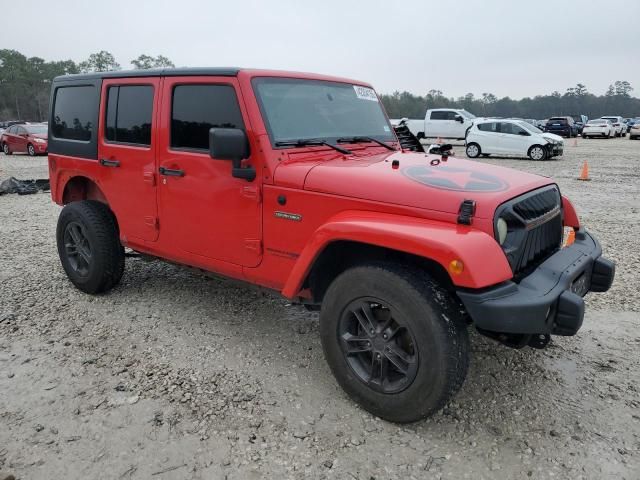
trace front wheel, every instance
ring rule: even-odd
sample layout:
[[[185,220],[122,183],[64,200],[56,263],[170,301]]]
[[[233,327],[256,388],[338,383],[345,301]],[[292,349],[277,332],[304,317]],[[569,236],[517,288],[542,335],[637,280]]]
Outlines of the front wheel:
[[[32,144],[28,144],[27,148],[27,152],[29,156],[33,156],[32,157],[36,155],[36,152],[34,147]]]
[[[320,332],[325,357],[338,382],[350,397],[368,411],[386,420],[403,423],[416,421],[432,414],[445,405],[461,386],[467,373],[469,357],[469,344],[467,330],[459,303],[424,272],[399,265],[382,263],[358,266],[347,270],[334,280],[325,296],[320,317]]]
[[[547,153],[544,147],[540,145],[534,145],[529,149],[528,154],[529,158],[536,161],[541,161],[546,159],[547,157]]]
[[[477,158],[481,153],[481,149],[478,143],[469,143],[466,148],[466,153],[469,158]]]
[[[62,210],[59,217],[56,231],[58,253],[63,267],[68,277],[77,288],[84,292],[93,294],[105,292],[114,287],[120,280],[124,271],[124,249],[119,240],[119,235],[115,217],[107,205],[96,201],[78,201],[66,205]]]

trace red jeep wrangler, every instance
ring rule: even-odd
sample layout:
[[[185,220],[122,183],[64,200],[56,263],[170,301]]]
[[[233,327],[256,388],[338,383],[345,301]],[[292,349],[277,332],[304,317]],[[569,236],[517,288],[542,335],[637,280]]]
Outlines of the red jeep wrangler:
[[[469,362],[468,325],[510,346],[544,347],[552,334],[573,335],[582,326],[585,293],[607,291],[614,278],[614,263],[602,257],[599,243],[581,227],[573,206],[547,178],[458,158],[403,150],[373,89],[363,82],[317,75],[228,68],[204,68],[99,73],[58,77],[53,81],[50,110],[49,165],[53,200],[63,206],[57,226],[57,244],[62,265],[74,286],[93,295],[113,288],[123,275],[126,247],[141,253],[231,277],[278,291],[285,297],[320,309],[320,330],[325,356],[341,387],[365,409],[388,420],[407,423],[429,415],[443,406],[462,385]],[[564,227],[575,229],[575,243],[563,248]]]

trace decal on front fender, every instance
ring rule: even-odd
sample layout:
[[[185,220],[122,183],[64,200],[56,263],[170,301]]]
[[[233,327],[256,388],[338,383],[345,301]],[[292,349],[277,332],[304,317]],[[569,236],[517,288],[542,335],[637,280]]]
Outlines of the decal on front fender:
[[[302,215],[284,212],[279,211],[275,211],[273,215],[277,218],[294,221],[299,222],[302,220]]]
[[[476,192],[496,192],[505,190],[510,186],[507,182],[501,178],[491,174],[470,169],[445,165],[440,164],[437,168],[425,165],[414,165],[403,168],[402,173],[409,178],[413,180],[428,186],[440,189],[455,191]]]

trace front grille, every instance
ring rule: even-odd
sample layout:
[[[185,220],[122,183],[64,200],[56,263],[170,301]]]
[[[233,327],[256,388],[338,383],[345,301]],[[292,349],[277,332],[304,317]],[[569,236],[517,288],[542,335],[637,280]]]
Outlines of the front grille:
[[[507,222],[509,229],[507,240],[503,246],[516,280],[527,274],[560,248],[563,234],[563,224],[560,193],[557,187],[553,185],[523,195],[501,205],[496,213],[496,222],[499,217],[504,218]]]

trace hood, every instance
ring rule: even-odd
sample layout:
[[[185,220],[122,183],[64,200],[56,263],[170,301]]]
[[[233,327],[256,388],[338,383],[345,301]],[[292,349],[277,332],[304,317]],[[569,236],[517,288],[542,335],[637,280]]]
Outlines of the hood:
[[[562,137],[558,135],[546,132],[542,133],[542,135],[543,138],[553,140],[553,141],[563,143],[564,140],[563,137]]]
[[[511,169],[453,157],[444,162],[436,162],[441,156],[407,152],[396,152],[357,158],[349,157],[330,160],[308,166],[303,189],[312,191],[454,214],[458,213],[462,200],[469,199],[476,201],[476,216],[482,218],[492,218],[498,205],[511,198],[553,182],[547,178]],[[400,163],[397,168],[392,167],[395,159]]]

